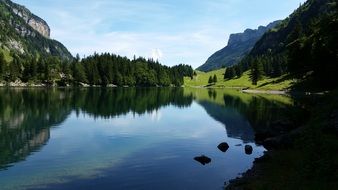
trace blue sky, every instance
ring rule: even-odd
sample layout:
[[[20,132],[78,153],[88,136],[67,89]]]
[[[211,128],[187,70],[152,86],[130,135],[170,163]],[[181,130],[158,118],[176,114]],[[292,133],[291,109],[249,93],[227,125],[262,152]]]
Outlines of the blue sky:
[[[130,57],[134,55],[148,57],[152,57],[169,66],[181,63],[190,64],[195,68],[204,63],[209,56],[226,45],[229,34],[243,31],[247,28],[256,28],[260,25],[266,25],[272,21],[285,18],[305,0],[203,0],[83,0],[14,0],[14,2],[24,5],[37,15],[46,20],[51,28],[51,37],[63,43],[74,55],[78,52],[81,56],[93,54],[95,52],[109,52]]]

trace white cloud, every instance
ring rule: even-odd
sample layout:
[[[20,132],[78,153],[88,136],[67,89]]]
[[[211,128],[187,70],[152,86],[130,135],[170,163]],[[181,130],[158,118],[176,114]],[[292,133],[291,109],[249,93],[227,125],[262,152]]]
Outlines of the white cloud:
[[[153,49],[151,53],[151,58],[153,58],[155,60],[160,60],[163,56],[163,54],[161,50],[159,49]]]

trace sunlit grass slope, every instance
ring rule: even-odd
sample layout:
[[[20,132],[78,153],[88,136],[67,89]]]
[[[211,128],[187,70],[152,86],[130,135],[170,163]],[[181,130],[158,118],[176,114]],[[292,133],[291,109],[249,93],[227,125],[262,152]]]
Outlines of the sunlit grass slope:
[[[266,78],[266,77],[259,81],[257,86],[253,85],[252,84],[249,78],[249,73],[248,71],[244,73],[242,77],[234,79],[229,80],[225,80],[223,79],[224,77],[225,69],[219,69],[221,70],[217,70],[206,73],[197,71],[197,76],[196,76],[192,79],[188,77],[186,77],[184,81],[185,85],[185,86],[192,87],[202,87],[225,88],[249,88],[255,90],[255,89],[260,90],[284,90],[288,89],[291,85],[293,81],[285,76],[280,77],[276,78]],[[213,76],[216,75],[218,79],[218,82],[214,84],[210,85],[208,84],[208,80],[210,76]]]

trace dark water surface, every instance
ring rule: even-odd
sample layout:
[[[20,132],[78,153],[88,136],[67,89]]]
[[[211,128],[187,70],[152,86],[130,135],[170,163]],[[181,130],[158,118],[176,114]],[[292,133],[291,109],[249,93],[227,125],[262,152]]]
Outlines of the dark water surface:
[[[0,189],[129,189],[222,189],[224,183],[237,177],[251,167],[254,159],[262,156],[265,149],[254,142],[254,134],[256,130],[272,120],[282,110],[292,103],[288,97],[249,95],[227,90],[185,89],[184,88],[148,89],[125,88],[123,89],[0,89]],[[204,154],[212,161],[204,166],[193,159]],[[230,147],[225,154],[216,147],[222,142],[227,142]],[[253,146],[253,154],[246,155],[243,147],[247,144]]]

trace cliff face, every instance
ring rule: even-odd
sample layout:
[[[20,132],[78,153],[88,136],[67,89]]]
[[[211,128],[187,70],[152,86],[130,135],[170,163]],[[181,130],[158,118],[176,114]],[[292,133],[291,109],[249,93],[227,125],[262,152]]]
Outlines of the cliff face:
[[[261,26],[254,30],[249,28],[242,33],[231,34],[229,38],[228,45],[224,48],[215,53],[207,60],[205,64],[198,68],[198,70],[205,71],[209,71],[221,68],[222,67],[226,67],[231,66],[239,62],[243,57],[249,53],[257,41],[268,31],[273,28],[281,22],[279,21],[275,21],[266,26]]]
[[[50,29],[48,25],[44,20],[37,16],[31,13],[28,9],[23,6],[16,4],[8,0],[3,0],[4,3],[11,9],[14,14],[20,17],[30,26],[35,30],[45,37],[48,38],[50,37]]]
[[[38,17],[31,14],[28,9],[18,6],[16,7],[12,7],[13,12],[17,15],[25,20],[25,22],[35,30],[45,37],[48,38],[50,37],[50,29],[48,25],[45,21]]]
[[[64,60],[69,60],[73,58],[69,52],[60,42],[50,39],[50,34],[51,30],[46,21],[37,16],[32,13],[25,7],[12,2],[9,0],[0,0],[0,25],[1,29],[0,34],[0,53],[2,52],[6,54],[10,52],[20,55],[42,56],[46,56],[50,55],[54,56],[59,57]]]

